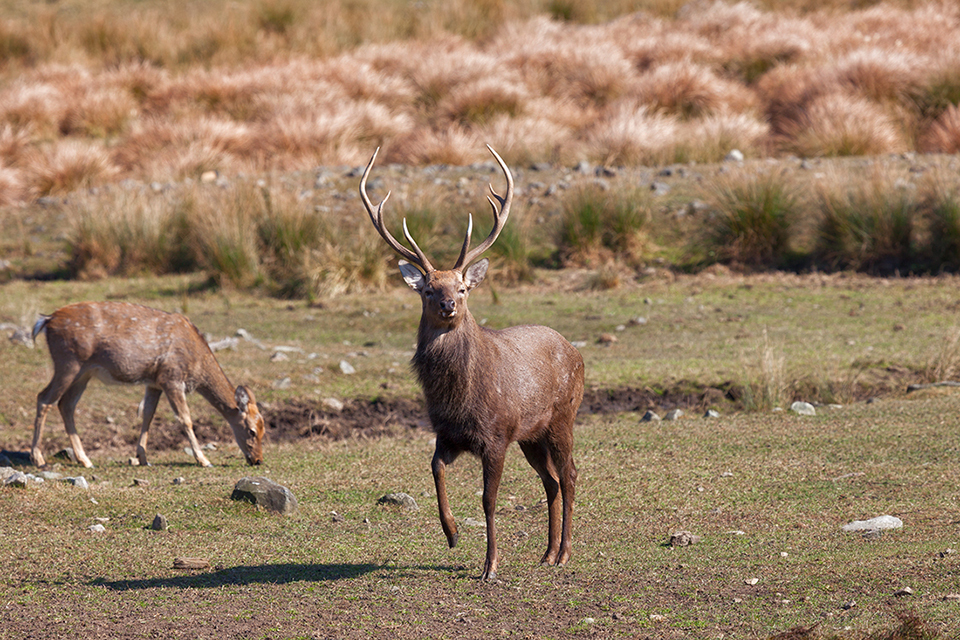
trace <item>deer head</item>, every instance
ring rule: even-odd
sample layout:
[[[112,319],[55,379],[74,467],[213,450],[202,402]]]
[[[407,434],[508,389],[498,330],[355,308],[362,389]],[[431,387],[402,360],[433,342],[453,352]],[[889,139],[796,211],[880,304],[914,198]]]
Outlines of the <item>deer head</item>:
[[[469,246],[473,227],[472,214],[468,214],[468,226],[459,257],[451,270],[436,270],[410,234],[404,218],[403,223],[403,233],[413,250],[409,249],[394,238],[386,228],[383,217],[383,207],[390,196],[390,192],[375,206],[366,192],[366,182],[380,148],[375,151],[362,176],[359,187],[361,198],[375,228],[388,245],[402,257],[399,267],[405,283],[421,295],[423,318],[438,328],[456,327],[468,315],[467,300],[469,292],[483,281],[490,262],[485,258],[471,265],[475,260],[495,242],[508,218],[513,195],[513,177],[505,162],[493,148],[487,145],[505,175],[507,187],[502,198],[490,184],[490,194],[487,198],[493,211],[494,225],[488,237],[479,245],[471,250]]]

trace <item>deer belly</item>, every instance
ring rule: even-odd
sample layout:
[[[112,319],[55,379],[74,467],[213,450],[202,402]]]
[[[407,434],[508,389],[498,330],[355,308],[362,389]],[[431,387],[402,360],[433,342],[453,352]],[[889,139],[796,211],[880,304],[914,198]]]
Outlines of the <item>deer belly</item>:
[[[104,383],[110,385],[138,385],[147,384],[149,381],[133,376],[125,376],[122,371],[112,371],[99,366],[92,369],[92,376]]]

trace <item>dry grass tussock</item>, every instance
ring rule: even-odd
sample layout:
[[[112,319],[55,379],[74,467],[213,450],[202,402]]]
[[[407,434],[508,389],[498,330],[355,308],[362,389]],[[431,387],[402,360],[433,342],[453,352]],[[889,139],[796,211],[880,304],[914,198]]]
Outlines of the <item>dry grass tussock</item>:
[[[346,19],[346,7],[312,8],[293,2],[278,8],[254,3],[215,23],[178,23],[135,11],[125,17],[105,16],[85,28],[80,54],[20,55],[9,26],[0,32],[0,51],[7,47],[5,67],[16,78],[0,87],[0,151],[6,183],[17,186],[5,200],[55,193],[116,178],[179,180],[213,168],[227,174],[363,163],[374,146],[382,145],[384,161],[410,163],[465,163],[482,159],[482,142],[494,142],[510,160],[639,164],[718,160],[733,147],[752,157],[781,153],[817,156],[887,153],[908,150],[951,152],[957,150],[960,90],[960,7],[936,0],[905,8],[887,2],[854,12],[791,3],[797,11],[775,11],[747,3],[690,3],[680,12],[605,13],[595,25],[566,22],[500,3],[460,3],[457,11],[420,18],[399,38],[369,37],[373,44],[310,48],[301,42],[303,23],[319,17]],[[213,54],[145,54],[169,47],[176,28],[188,39],[202,31]],[[497,21],[497,28],[474,34],[455,27],[457,17],[479,13]],[[140,55],[123,53],[137,39],[129,33],[144,35]],[[150,39],[134,24],[159,19]],[[254,33],[244,35],[244,20],[256,23]],[[569,10],[576,15],[587,7],[571,1]],[[262,49],[274,53],[260,57],[244,52]]]

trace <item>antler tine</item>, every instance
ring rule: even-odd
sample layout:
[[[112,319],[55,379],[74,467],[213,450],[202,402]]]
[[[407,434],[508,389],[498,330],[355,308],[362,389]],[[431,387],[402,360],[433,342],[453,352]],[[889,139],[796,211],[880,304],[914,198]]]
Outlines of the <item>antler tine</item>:
[[[493,244],[503,229],[508,218],[514,190],[514,184],[512,175],[507,165],[496,151],[488,143],[487,147],[497,161],[507,181],[507,187],[503,197],[499,196],[490,183],[489,188],[493,198],[487,197],[492,207],[494,219],[494,226],[489,235],[481,244],[468,252],[467,249],[472,229],[472,216],[468,228],[468,232],[460,256],[454,269],[460,269],[477,258]],[[494,199],[500,204],[499,210]]]
[[[374,206],[366,191],[366,182],[380,149],[379,146],[373,154],[362,175],[359,186],[359,190],[362,201],[374,226],[385,242],[405,259],[418,266],[426,272],[430,272],[434,270],[429,261],[409,234],[404,218],[404,235],[414,248],[415,252],[402,245],[390,234],[385,225],[383,217],[383,207],[392,192],[388,192],[378,205]]]

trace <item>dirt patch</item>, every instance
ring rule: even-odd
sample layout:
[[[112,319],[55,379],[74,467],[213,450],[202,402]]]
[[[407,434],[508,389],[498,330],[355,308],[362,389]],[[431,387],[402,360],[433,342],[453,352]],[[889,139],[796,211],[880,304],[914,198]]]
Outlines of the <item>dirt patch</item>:
[[[430,425],[423,398],[399,398],[355,399],[345,401],[342,410],[337,411],[318,401],[298,399],[261,407],[266,420],[268,442],[290,442],[313,438],[334,441],[346,439],[369,439],[398,435],[411,430],[430,430]],[[702,412],[713,408],[725,413],[744,409],[745,389],[732,383],[706,387],[689,381],[681,381],[669,387],[630,387],[586,390],[579,414],[610,414],[653,410],[661,414],[672,409]],[[863,377],[857,384],[852,384],[845,392],[852,402],[902,393],[911,385],[922,381],[917,373],[903,368],[892,367]],[[81,435],[87,451],[122,450],[131,452],[135,451],[138,432],[127,425],[113,424],[107,425],[98,419],[102,426],[96,429],[85,429]],[[151,428],[149,451],[175,450],[186,446],[186,439],[175,422],[157,418]],[[199,442],[233,443],[233,435],[226,422],[218,418],[199,418],[193,423]],[[53,447],[58,433],[49,436],[48,452]],[[827,400],[808,395],[801,399],[814,402]]]

